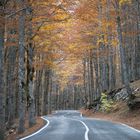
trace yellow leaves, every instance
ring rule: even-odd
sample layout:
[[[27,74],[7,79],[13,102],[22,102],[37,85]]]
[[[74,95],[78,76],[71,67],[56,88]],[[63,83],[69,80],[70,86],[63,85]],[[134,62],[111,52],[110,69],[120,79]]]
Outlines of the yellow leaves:
[[[50,60],[46,59],[44,62],[45,65],[50,67],[51,68],[55,67],[54,66],[53,62]]]
[[[117,41],[119,40],[113,40],[111,43],[111,44],[113,47],[117,47],[119,42]]]
[[[60,20],[64,20],[68,18],[68,15],[65,13],[61,13],[57,14],[54,18],[54,19],[59,21]]]
[[[121,5],[126,4],[131,4],[131,0],[119,0],[119,4]]]
[[[76,72],[78,68],[79,64],[80,65],[78,60],[77,60],[74,58],[72,58],[68,57],[68,58],[61,63],[61,64],[57,66],[56,70],[56,74],[59,78],[59,82],[61,85],[61,87],[65,87],[69,81],[70,82],[73,78],[71,77],[76,76],[74,77],[79,77],[82,75],[79,75],[79,72]],[[81,83],[79,82],[80,78],[79,78],[74,82]],[[73,62],[74,60],[76,62]],[[72,59],[73,61],[71,61]],[[81,67],[82,69],[82,66]],[[80,68],[79,69],[80,71]]]
[[[34,41],[37,41],[39,38],[39,36],[35,36],[34,39]]]
[[[84,52],[89,50],[97,48],[97,46],[92,44],[88,44],[84,46],[81,46],[81,50]]]
[[[52,18],[55,20],[59,20],[57,21],[61,20],[64,20],[68,18],[69,16],[65,11],[61,10],[57,10],[57,11],[54,17]]]
[[[42,30],[49,30],[50,31],[55,29],[56,27],[56,25],[54,24],[49,24],[44,26],[43,25]]]
[[[73,43],[71,44],[70,44],[68,48],[70,52],[71,51],[74,52],[76,50],[77,46],[77,44]]]
[[[98,40],[97,41],[97,45],[100,45],[101,43],[105,45],[108,44],[108,38],[107,40],[108,36],[105,34],[99,34]]]
[[[92,45],[87,47],[90,49],[93,49],[98,47],[96,45]]]
[[[38,68],[38,70],[43,68],[44,67],[48,67],[53,69],[55,67],[52,61],[51,61],[47,59],[43,60],[37,61],[35,61],[34,66],[37,70]]]

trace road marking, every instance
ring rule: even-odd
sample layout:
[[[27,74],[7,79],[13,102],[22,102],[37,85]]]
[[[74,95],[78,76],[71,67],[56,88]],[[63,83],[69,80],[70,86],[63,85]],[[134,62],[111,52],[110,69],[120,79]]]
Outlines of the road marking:
[[[140,130],[134,128],[126,124],[118,122],[115,122],[103,119],[95,118],[89,118],[92,120],[107,121],[108,122],[119,124],[131,129],[135,131],[140,133]]]
[[[48,127],[50,123],[49,120],[48,120],[44,117],[40,117],[44,120],[47,121],[47,124],[42,128],[36,132],[30,135],[20,139],[18,140],[24,140],[33,136],[39,133],[43,130]]]
[[[140,130],[134,128],[125,124],[121,123],[120,124],[133,130],[140,133]]]
[[[80,122],[81,124],[82,122],[82,126],[83,124],[86,129],[85,136],[85,140],[89,140],[88,133],[89,133],[89,129],[87,125],[82,121],[77,119],[67,118],[68,119],[69,119]]]
[[[83,121],[76,119],[68,118],[72,120],[78,121],[83,124],[86,129],[85,136],[85,140],[89,140],[88,134],[89,132],[89,128],[88,127]],[[80,117],[83,117],[83,115],[84,114],[80,113]],[[77,112],[77,111],[76,110],[76,112]],[[65,117],[65,116],[64,115],[64,117]]]
[[[80,122],[84,125],[86,129],[85,136],[85,140],[89,140],[88,136],[89,130],[89,129],[86,124],[82,121],[78,120]]]

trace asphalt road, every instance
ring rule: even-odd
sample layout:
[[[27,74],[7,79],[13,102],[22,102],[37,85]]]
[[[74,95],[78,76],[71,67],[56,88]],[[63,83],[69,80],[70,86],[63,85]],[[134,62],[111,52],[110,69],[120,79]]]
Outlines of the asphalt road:
[[[57,111],[50,117],[46,116],[42,117],[47,121],[47,125],[37,132],[27,137],[20,139],[21,140],[140,140],[140,131],[137,130],[125,125],[121,124],[114,123],[107,121],[95,119],[91,119],[86,117],[82,117],[82,115],[77,111],[70,110],[67,110],[63,111]]]

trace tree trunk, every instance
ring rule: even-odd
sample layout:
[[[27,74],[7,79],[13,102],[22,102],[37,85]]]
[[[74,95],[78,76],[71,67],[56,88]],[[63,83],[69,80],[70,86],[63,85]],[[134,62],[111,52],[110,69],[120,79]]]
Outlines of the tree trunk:
[[[50,74],[48,81],[49,79],[49,82],[48,89],[49,87],[48,91],[47,95],[48,93],[48,99],[47,97],[48,101],[47,99],[48,108],[48,112],[47,110],[48,114],[51,114],[52,108],[52,83],[53,85],[52,80],[52,76],[51,78],[52,72],[49,72],[49,76]]]
[[[127,68],[126,63],[126,57],[123,44],[122,27],[121,29],[121,19],[118,13],[117,22],[117,30],[118,34],[119,46],[121,61],[121,68],[122,66],[121,70],[122,68],[121,75],[122,73],[122,78],[126,88],[129,95],[131,94],[131,89],[129,85],[129,80]]]
[[[4,62],[4,40],[5,24],[5,20],[4,16],[5,16],[4,12],[4,8],[2,2],[0,4],[0,139],[2,140],[4,139],[5,129],[5,103],[4,103],[5,101],[4,96],[5,98],[4,91],[4,82],[3,84],[4,79],[3,79],[4,77],[3,72],[4,64],[3,60]]]
[[[28,84],[29,100],[29,126],[31,127],[36,124],[35,115],[35,105],[34,92],[33,94],[34,88],[33,84],[34,82],[34,69],[33,65],[34,57],[34,50],[32,40],[32,34],[33,36],[32,29],[32,11],[31,6],[28,10],[30,14],[29,25],[29,32],[28,30],[29,34],[29,43],[27,47],[28,47],[27,50],[28,50],[27,52],[28,58],[27,56],[28,60],[28,64],[27,68],[28,74]]]
[[[136,79],[139,79],[140,77],[140,33],[137,34],[137,40],[136,38],[137,42],[136,53],[136,57],[135,55],[136,59]],[[138,12],[136,13],[138,14],[137,19],[137,31],[139,31],[140,29],[140,4],[139,0],[137,0],[137,8]]]
[[[19,88],[19,123],[18,132],[21,133],[25,131],[25,126],[24,128],[25,120],[25,104],[26,100],[25,95],[25,11],[23,11],[25,10],[21,11],[19,18],[19,62],[18,64],[19,68],[18,72]],[[23,0],[20,0],[20,2],[21,8],[24,4]]]
[[[115,86],[115,77],[114,72],[115,74],[114,70],[113,55],[115,55],[111,53],[115,53],[113,51],[113,49],[111,45],[112,38],[111,35],[112,31],[109,25],[107,29],[108,37],[108,50],[109,48],[108,52],[109,50],[108,55],[108,60],[109,74],[109,91],[112,91]],[[107,21],[110,22],[111,21],[110,18],[110,8],[111,0],[107,0],[107,5],[106,12],[107,10],[106,14],[107,13],[106,17],[107,15]]]
[[[28,74],[29,78],[28,76],[29,80],[28,82],[29,86],[28,84],[29,98],[29,126],[31,127],[36,123],[35,118],[35,104],[34,95],[33,90],[34,92],[33,79],[34,74],[33,61],[33,50],[32,43],[30,43],[28,47],[28,66],[29,74],[28,72],[29,76]]]
[[[93,102],[93,97],[95,100],[94,89],[94,83],[93,70],[93,54],[91,49],[90,51],[90,56],[89,60],[90,66],[90,80],[91,86],[90,84],[91,88],[90,86],[91,92],[91,96],[90,94],[91,101],[91,105]]]

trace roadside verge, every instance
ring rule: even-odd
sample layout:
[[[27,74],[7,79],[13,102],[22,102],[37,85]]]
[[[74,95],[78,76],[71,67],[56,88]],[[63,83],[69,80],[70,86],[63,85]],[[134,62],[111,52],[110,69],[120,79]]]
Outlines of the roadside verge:
[[[83,115],[84,116],[91,118],[97,119],[106,120],[113,122],[123,124],[121,125],[125,125],[132,128],[133,129],[137,129],[135,130],[140,131],[140,124],[139,115],[140,111],[132,112],[117,112],[119,111],[115,112],[108,113],[96,112],[94,114],[92,110],[87,110],[81,109],[80,111]]]
[[[29,128],[28,123],[28,119],[25,120],[25,127],[26,129],[24,133],[20,134],[17,133],[17,131],[14,132],[6,135],[8,135],[6,138],[6,140],[17,140],[24,137],[28,136],[36,132],[46,125],[47,123],[45,120],[40,117],[37,117],[36,120],[36,125],[32,126],[34,127]],[[16,126],[18,126],[18,120],[16,120],[15,123]]]

